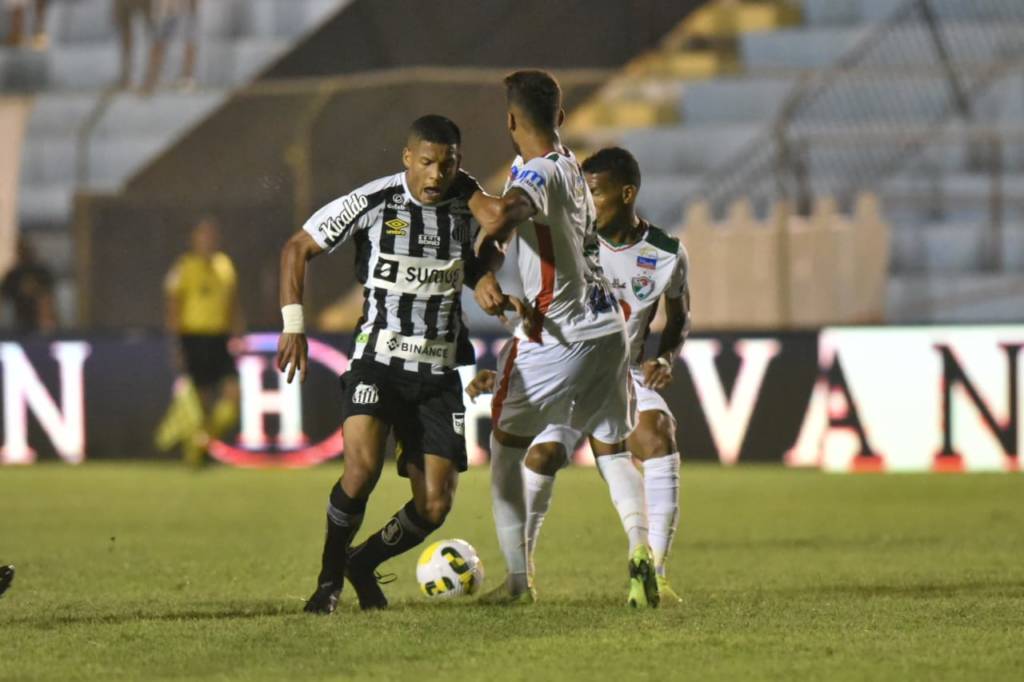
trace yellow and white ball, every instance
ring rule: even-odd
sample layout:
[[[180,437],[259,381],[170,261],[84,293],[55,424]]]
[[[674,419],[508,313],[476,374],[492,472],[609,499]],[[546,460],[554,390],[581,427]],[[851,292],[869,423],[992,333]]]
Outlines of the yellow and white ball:
[[[476,594],[481,590],[484,580],[484,570],[482,562],[474,548],[466,541],[459,539],[449,539],[436,542],[427,547],[421,554],[417,564],[416,574],[421,591],[427,598],[442,599]]]

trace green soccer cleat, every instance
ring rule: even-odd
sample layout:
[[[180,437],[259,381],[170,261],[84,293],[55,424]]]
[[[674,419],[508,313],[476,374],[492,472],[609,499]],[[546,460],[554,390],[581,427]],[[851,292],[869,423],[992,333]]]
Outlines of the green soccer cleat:
[[[492,605],[530,605],[537,602],[537,596],[536,591],[531,584],[525,591],[513,591],[509,586],[507,579],[498,586],[492,590],[481,595],[477,602]]]
[[[676,605],[681,604],[683,600],[673,589],[665,576],[657,575],[657,586],[662,605]]]
[[[13,582],[15,574],[15,568],[12,564],[7,566],[0,566],[0,597],[4,594]]]
[[[645,546],[641,546],[634,551],[629,561],[630,585],[627,603],[631,608],[657,608],[660,602],[660,598],[654,563],[649,549]]]

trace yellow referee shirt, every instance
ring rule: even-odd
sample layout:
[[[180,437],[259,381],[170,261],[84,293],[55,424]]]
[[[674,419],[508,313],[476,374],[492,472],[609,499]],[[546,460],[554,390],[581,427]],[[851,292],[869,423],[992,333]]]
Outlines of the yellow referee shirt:
[[[168,273],[165,283],[165,290],[168,296],[176,297],[179,304],[179,334],[214,335],[228,334],[232,330],[233,302],[236,292],[237,280],[236,271],[230,258],[222,252],[217,252],[208,259],[192,253],[182,255]]]

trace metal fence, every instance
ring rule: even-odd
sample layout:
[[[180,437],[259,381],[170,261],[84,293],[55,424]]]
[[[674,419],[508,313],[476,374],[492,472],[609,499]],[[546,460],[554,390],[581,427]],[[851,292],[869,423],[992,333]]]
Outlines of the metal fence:
[[[760,212],[779,199],[790,201],[800,213],[808,212],[815,196],[831,195],[847,207],[859,191],[879,189],[882,182],[907,166],[953,123],[968,129],[968,141],[978,149],[972,171],[1001,172],[1000,154],[991,151],[1001,146],[1004,133],[985,110],[984,98],[995,83],[1024,75],[1024,3],[1019,0],[907,0],[885,20],[864,34],[834,65],[798,81],[768,128],[727,162],[705,174],[688,201],[707,200],[718,214],[739,197],[749,198]]]

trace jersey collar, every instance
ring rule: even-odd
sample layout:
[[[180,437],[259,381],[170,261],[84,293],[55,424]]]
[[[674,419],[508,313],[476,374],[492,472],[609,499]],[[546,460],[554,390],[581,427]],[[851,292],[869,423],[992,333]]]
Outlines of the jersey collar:
[[[634,242],[623,244],[616,244],[609,241],[598,233],[598,237],[601,243],[607,248],[612,251],[618,252],[625,251],[645,241],[650,225],[646,220],[640,219],[640,231],[638,237]]]

